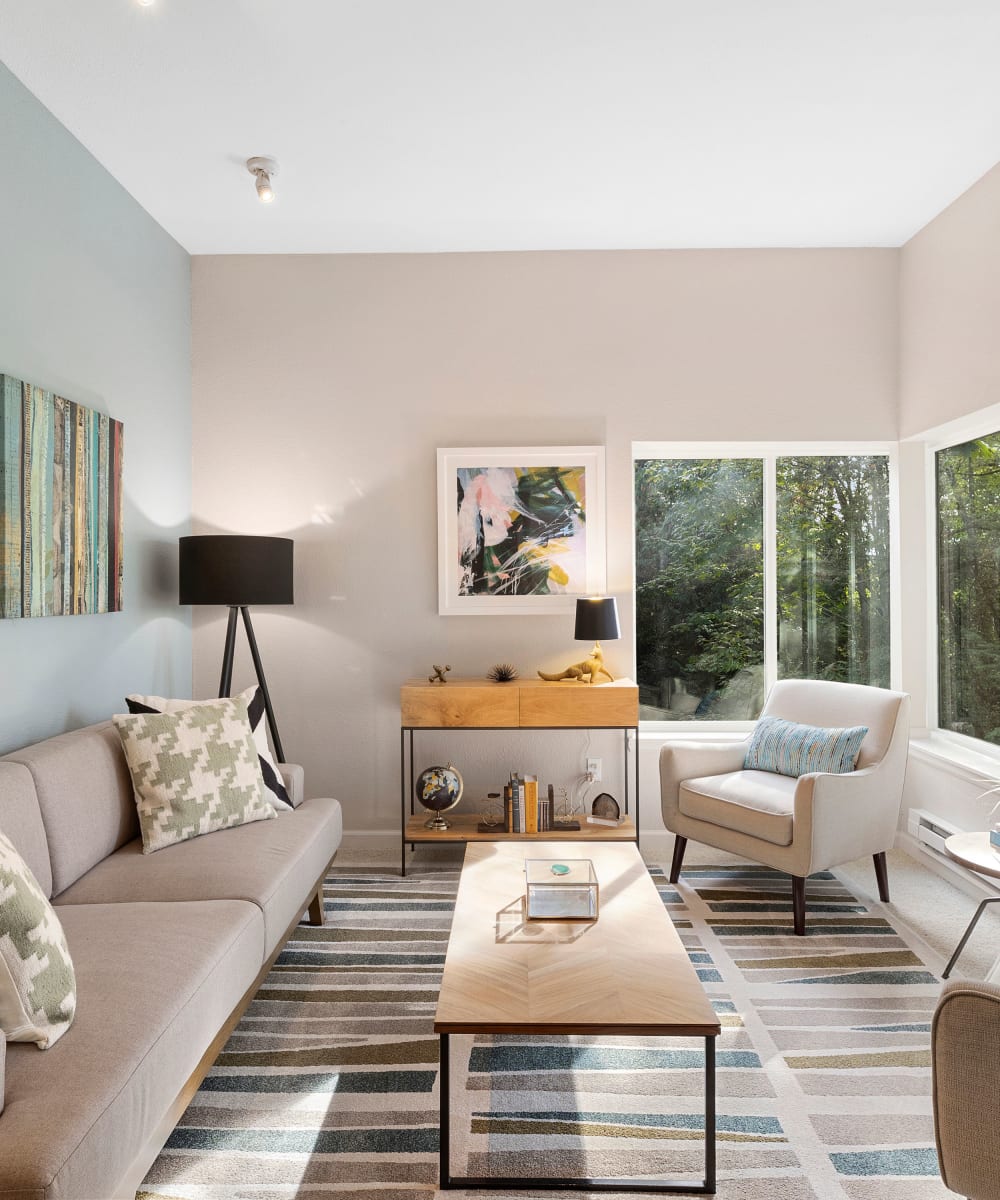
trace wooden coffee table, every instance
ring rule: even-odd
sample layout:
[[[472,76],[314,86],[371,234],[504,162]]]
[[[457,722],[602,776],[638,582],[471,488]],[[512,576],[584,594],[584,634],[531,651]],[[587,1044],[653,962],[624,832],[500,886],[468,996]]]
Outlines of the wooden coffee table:
[[[715,1193],[715,1040],[721,1031],[719,1021],[634,844],[558,842],[473,843],[466,850],[434,1026],[440,1037],[440,1188],[583,1190],[704,1194]],[[450,1172],[450,1035],[481,1033],[572,1035],[686,1036],[705,1039],[705,1174],[702,1182],[669,1180],[455,1177]],[[600,917],[595,923],[557,921],[524,923],[524,861],[526,857],[548,859],[587,858],[593,862],[600,888]]]

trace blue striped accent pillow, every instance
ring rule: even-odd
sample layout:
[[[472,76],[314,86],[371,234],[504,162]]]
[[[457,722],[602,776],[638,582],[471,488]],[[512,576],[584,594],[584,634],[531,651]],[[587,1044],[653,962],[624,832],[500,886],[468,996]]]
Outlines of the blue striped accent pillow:
[[[744,769],[763,770],[794,777],[813,772],[846,773],[853,771],[868,727],[826,728],[799,724],[772,716],[766,716],[759,719],[744,760]]]

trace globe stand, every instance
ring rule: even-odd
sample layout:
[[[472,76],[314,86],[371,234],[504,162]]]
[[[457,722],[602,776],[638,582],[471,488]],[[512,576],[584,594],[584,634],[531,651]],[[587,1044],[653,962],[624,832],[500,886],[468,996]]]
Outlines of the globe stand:
[[[443,831],[451,828],[451,823],[444,819],[440,813],[424,823],[424,827],[428,829]]]

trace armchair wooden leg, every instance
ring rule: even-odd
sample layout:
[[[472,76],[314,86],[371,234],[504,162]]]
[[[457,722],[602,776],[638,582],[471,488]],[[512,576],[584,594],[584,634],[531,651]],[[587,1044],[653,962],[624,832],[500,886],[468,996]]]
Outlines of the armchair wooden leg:
[[[675,840],[669,878],[670,882],[674,883],[678,882],[679,876],[688,839],[679,835],[675,835]]]
[[[317,891],[310,901],[308,908],[308,916],[310,925],[316,926],[320,926],[324,925],[324,906],[323,887],[321,883]]]
[[[889,902],[890,898],[889,892],[886,853],[880,852],[873,855],[874,868],[877,882],[880,901],[885,902]]]
[[[805,936],[805,885],[806,881],[805,877],[792,876],[792,889],[794,933],[799,936]]]

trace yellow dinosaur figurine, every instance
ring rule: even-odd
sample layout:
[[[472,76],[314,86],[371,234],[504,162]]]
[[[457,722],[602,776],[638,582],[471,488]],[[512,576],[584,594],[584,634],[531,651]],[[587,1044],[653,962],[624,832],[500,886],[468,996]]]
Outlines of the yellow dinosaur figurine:
[[[570,680],[583,681],[585,675],[588,683],[596,683],[601,675],[606,677],[608,681],[613,682],[614,678],[604,665],[603,654],[599,644],[595,644],[589,656],[581,662],[569,666],[559,673],[548,674],[541,671],[537,672],[540,678],[546,681],[555,681]]]

